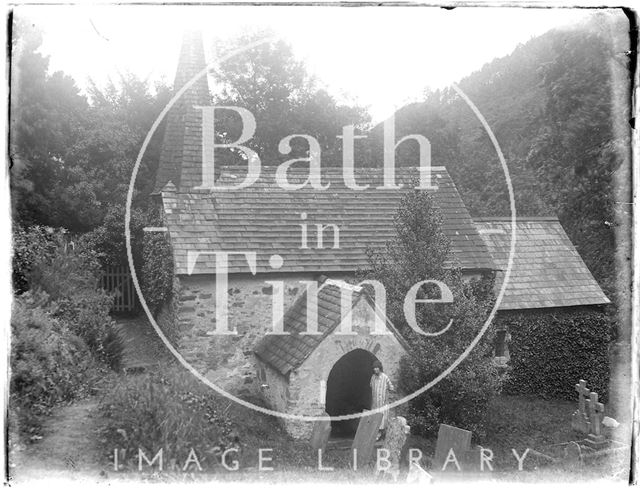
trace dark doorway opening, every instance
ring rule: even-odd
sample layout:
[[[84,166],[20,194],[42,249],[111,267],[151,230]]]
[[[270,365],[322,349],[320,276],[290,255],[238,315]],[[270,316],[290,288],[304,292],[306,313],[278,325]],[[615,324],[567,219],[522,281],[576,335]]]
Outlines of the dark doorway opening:
[[[372,353],[362,349],[356,349],[342,356],[335,364],[328,375],[326,395],[326,412],[332,416],[346,415],[360,412],[371,407],[371,396],[370,381],[372,373],[372,366],[376,358]],[[360,418],[341,421],[332,421],[331,437],[354,437]]]

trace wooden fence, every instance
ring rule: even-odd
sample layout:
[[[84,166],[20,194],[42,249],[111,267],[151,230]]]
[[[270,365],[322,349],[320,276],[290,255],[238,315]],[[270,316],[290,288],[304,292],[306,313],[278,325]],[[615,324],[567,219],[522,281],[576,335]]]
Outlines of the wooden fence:
[[[129,268],[128,266],[108,266],[103,273],[102,280],[102,286],[105,290],[114,294],[114,300],[112,308],[112,312],[132,312],[136,310],[138,306],[138,299]]]

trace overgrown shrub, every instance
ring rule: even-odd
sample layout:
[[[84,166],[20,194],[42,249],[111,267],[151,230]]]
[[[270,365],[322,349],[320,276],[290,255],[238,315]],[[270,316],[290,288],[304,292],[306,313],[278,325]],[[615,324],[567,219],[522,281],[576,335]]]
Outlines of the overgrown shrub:
[[[109,314],[113,298],[104,291],[95,289],[78,290],[76,294],[58,299],[55,315],[66,322],[71,330],[84,340],[91,351],[95,356],[115,369],[119,369],[122,355],[124,354],[124,344],[115,328],[115,324]]]
[[[179,310],[180,288],[180,283],[178,278],[174,276],[170,299],[160,306],[160,310],[157,315],[156,320],[158,325],[170,342],[175,345],[180,337],[178,312]]]
[[[100,409],[106,421],[102,434],[106,440],[107,454],[112,454],[115,448],[120,449],[119,462],[125,466],[138,467],[138,448],[143,449],[147,457],[163,449],[163,459],[185,459],[192,447],[201,460],[203,456],[214,457],[228,448],[237,447],[238,440],[231,423],[220,406],[220,399],[187,372],[169,370],[164,372],[151,372],[143,375],[129,376],[121,380],[102,401]]]
[[[143,251],[142,278],[141,286],[146,302],[153,314],[157,314],[162,306],[170,303],[173,297],[174,268],[172,251],[170,244],[166,235],[159,233],[147,233],[144,238]]]
[[[126,249],[125,226],[125,205],[119,204],[110,207],[105,216],[103,223],[82,237],[82,245],[95,251],[101,267],[112,266],[128,266],[128,261]],[[132,257],[138,271],[141,260],[144,233],[143,228],[147,225],[152,225],[147,214],[139,209],[132,208],[130,227]]]
[[[49,252],[34,256],[28,278],[31,289],[45,292],[49,298],[48,306],[53,316],[66,324],[70,331],[82,339],[96,358],[118,370],[124,350],[124,343],[119,339],[109,312],[114,298],[99,287],[100,266],[95,252],[82,245],[72,245],[65,240],[63,234],[59,231],[51,235],[51,241],[56,244]]]
[[[530,313],[512,313],[503,315],[499,318],[500,324],[507,327],[512,338],[509,344],[510,360],[510,369],[505,386],[505,391],[512,394],[527,393],[539,395],[543,398],[554,398],[575,400],[576,396],[574,385],[581,379],[586,380],[589,388],[598,393],[601,400],[607,402],[610,370],[608,356],[608,348],[610,340],[610,324],[603,312],[585,309],[578,311],[556,310],[557,311]]]
[[[27,292],[14,300],[11,322],[11,371],[10,388],[11,402],[16,408],[21,430],[28,434],[38,433],[41,425],[42,417],[49,414],[52,408],[59,403],[72,400],[87,393],[95,370],[95,365],[88,349],[84,342],[68,328],[64,322],[54,318],[46,308],[50,299],[43,293]]]
[[[135,209],[131,210],[130,234],[131,238],[130,242],[133,261],[145,300],[151,311],[156,316],[159,312],[161,307],[171,301],[174,277],[172,252],[167,234],[152,232],[144,232],[144,226],[163,226],[162,220],[158,207],[152,207],[145,211]],[[84,246],[95,250],[98,261],[103,268],[107,266],[129,266],[126,248],[125,229],[125,207],[121,205],[115,205],[109,209],[102,225],[83,237]]]
[[[501,391],[502,380],[491,360],[492,346],[492,334],[489,330],[467,357],[453,370],[427,391],[409,402],[408,420],[418,433],[430,436],[436,435],[439,425],[443,423],[470,430],[477,441],[485,437],[485,423],[492,398]],[[399,387],[407,393],[415,391],[432,381],[457,359],[480,331],[487,316],[485,306],[473,294],[471,285],[459,282],[455,285],[449,282],[454,293],[454,301],[445,316],[453,321],[451,328],[439,337],[413,337],[411,352],[400,360]]]
[[[33,266],[36,260],[44,256],[50,256],[54,251],[58,243],[55,237],[55,231],[51,228],[40,226],[33,226],[26,229],[17,223],[13,223],[13,232],[12,277],[14,292],[17,294],[23,293],[30,288],[29,281],[29,275],[33,270]]]
[[[442,373],[464,352],[481,330],[493,304],[493,278],[466,282],[451,253],[449,240],[442,230],[442,218],[430,195],[422,190],[406,194],[402,201],[395,218],[396,237],[388,243],[382,252],[369,252],[370,271],[362,277],[377,279],[384,285],[387,296],[387,314],[410,345],[410,353],[400,361],[399,387],[407,394],[422,388]],[[461,364],[429,390],[409,402],[409,419],[418,434],[436,434],[439,423],[446,423],[472,431],[477,439],[482,439],[485,431],[484,425],[491,398],[500,392],[501,379],[491,362],[494,329],[489,329]],[[404,300],[410,288],[424,280],[435,280],[446,285],[452,295],[451,303],[425,303],[415,307],[415,324],[410,324],[404,312]],[[434,285],[424,285],[417,291],[417,298],[436,300],[444,297],[444,292]],[[417,326],[423,334],[445,331],[438,335],[425,336],[413,329]]]

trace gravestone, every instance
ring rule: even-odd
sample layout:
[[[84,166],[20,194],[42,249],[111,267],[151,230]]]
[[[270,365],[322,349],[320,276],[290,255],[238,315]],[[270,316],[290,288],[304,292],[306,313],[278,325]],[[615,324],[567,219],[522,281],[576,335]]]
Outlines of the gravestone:
[[[589,442],[596,445],[604,443],[606,439],[604,435],[602,435],[602,422],[604,415],[604,405],[598,401],[598,394],[591,391],[589,399],[585,400],[586,408],[590,422],[590,431],[587,440]]]
[[[573,462],[582,462],[582,448],[577,442],[571,441],[564,447],[563,454],[563,459]]]
[[[387,432],[383,444],[383,448],[389,451],[388,459],[391,465],[391,467],[384,473],[393,477],[393,481],[397,481],[400,469],[400,457],[408,435],[411,430],[404,417],[399,416],[389,420],[387,427]]]
[[[440,424],[433,463],[432,469],[432,473],[441,472],[444,465],[452,448],[459,465],[466,452],[471,450],[471,442],[472,432],[445,424]],[[447,464],[446,471],[450,470],[457,471],[455,464],[451,461]]]
[[[416,463],[411,463],[407,476],[406,483],[428,484],[432,482],[433,477],[429,473]]]
[[[588,400],[591,392],[586,386],[586,381],[581,379],[578,384],[575,385],[575,389],[578,394],[578,409],[573,413],[571,423],[572,428],[577,431],[585,434],[589,434],[591,430],[590,420],[586,409]]]
[[[604,444],[606,439],[602,432],[602,423],[604,416],[604,405],[598,401],[598,394],[589,390],[586,386],[586,380],[581,380],[575,385],[575,389],[578,393],[578,409],[572,416],[571,424],[573,429],[588,435],[587,442],[596,447]]]
[[[330,418],[326,412],[322,415],[327,419],[323,419],[314,421],[313,428],[311,436],[311,444],[312,448],[316,451],[319,449],[325,450],[327,443],[331,433],[331,423]]]
[[[382,411],[374,414],[362,417],[360,419],[355,437],[352,444],[352,451],[355,450],[354,456],[356,464],[355,468],[358,469],[365,467],[371,459],[374,449],[376,439],[383,416]]]

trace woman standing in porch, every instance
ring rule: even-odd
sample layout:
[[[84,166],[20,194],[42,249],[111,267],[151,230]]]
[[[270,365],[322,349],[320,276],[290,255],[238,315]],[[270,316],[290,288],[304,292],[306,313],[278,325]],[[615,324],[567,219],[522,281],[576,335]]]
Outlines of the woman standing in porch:
[[[382,364],[377,360],[372,364],[373,374],[370,381],[372,396],[372,409],[380,408],[386,405],[389,391],[393,392],[394,388],[393,384],[387,375],[383,371]],[[384,410],[378,433],[377,440],[381,439],[384,435],[387,423],[389,412],[388,410]]]

